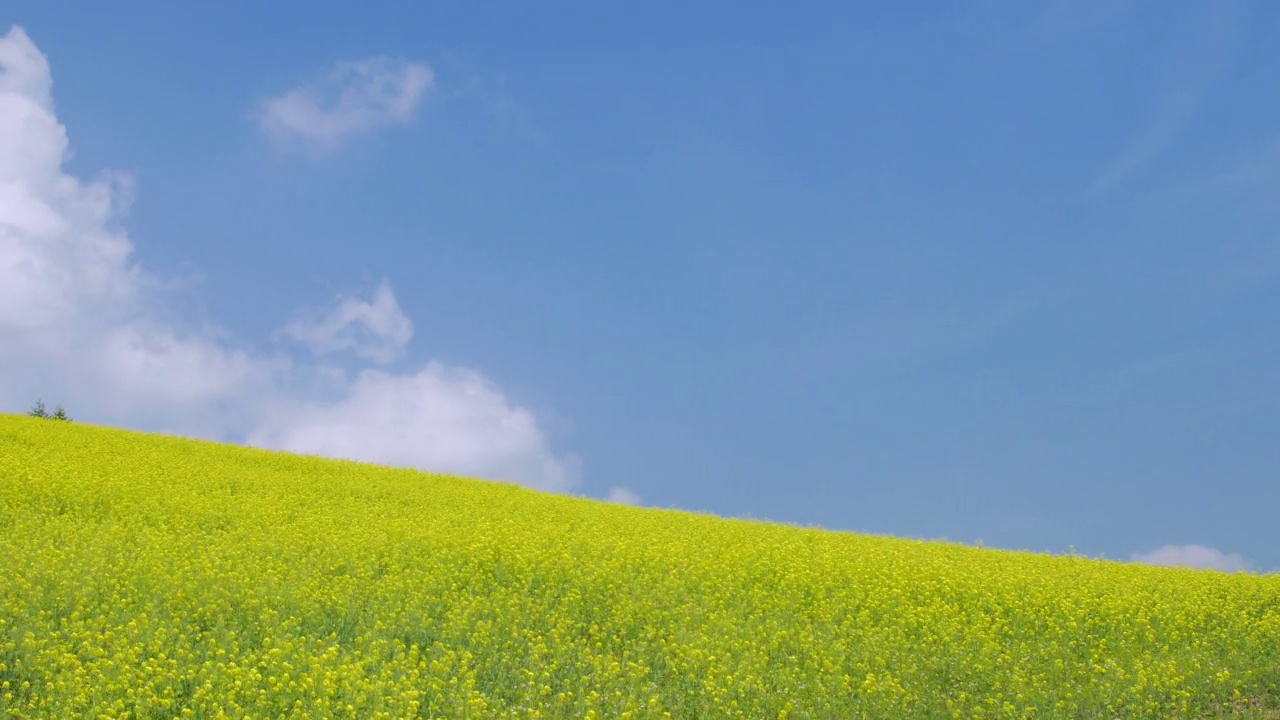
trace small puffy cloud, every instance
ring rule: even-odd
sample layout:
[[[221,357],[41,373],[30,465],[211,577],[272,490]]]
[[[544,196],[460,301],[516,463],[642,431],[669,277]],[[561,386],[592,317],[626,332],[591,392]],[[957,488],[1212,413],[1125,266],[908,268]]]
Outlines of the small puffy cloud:
[[[576,481],[572,463],[551,455],[535,417],[527,410],[510,404],[492,383],[474,371],[431,363],[414,375],[395,375],[372,369],[361,371],[344,398],[331,402],[289,404],[273,409],[268,420],[248,436],[248,444],[300,453],[370,461],[393,466],[426,467],[434,471],[498,480],[520,481],[534,488],[551,491],[567,491]]]
[[[639,505],[643,502],[641,496],[632,491],[622,487],[613,487],[605,499],[607,502],[628,505]]]
[[[346,370],[314,359],[256,353],[219,326],[193,327],[174,316],[172,294],[181,283],[148,272],[135,262],[124,222],[133,192],[132,178],[111,172],[87,182],[66,172],[69,138],[54,112],[49,62],[21,28],[0,35],[0,378],[0,409],[22,411],[38,398],[66,407],[77,420],[231,442],[251,441],[259,446],[513,481],[548,490],[568,490],[576,481],[576,458],[553,454],[533,413],[510,402],[494,384],[473,370],[429,364],[417,372],[400,375],[365,369],[352,380]],[[282,331],[321,355],[344,350],[366,361],[387,362],[400,354],[413,330],[385,281],[368,301],[341,297],[328,312],[301,313]],[[390,117],[407,114],[425,82],[408,69],[386,80]],[[337,107],[356,107],[375,92],[366,88]],[[377,65],[345,71],[368,77],[377,73]]]
[[[1135,553],[1130,557],[1133,562],[1162,566],[1181,566],[1196,569],[1213,569],[1229,572],[1246,571],[1250,570],[1250,563],[1237,553],[1226,554],[1216,549],[1200,545],[1192,544],[1183,546],[1167,545],[1147,553]]]
[[[313,313],[301,314],[281,331],[320,354],[349,350],[360,357],[383,364],[394,361],[401,353],[413,334],[412,322],[401,311],[388,282],[384,280],[377,289],[371,302],[340,296],[336,305],[328,314],[318,317]]]
[[[267,100],[262,106],[259,116],[262,129],[283,147],[299,146],[321,153],[336,151],[350,137],[384,127],[409,122],[426,91],[434,84],[434,72],[425,65],[384,57],[374,57],[361,60],[337,62],[325,77]]]

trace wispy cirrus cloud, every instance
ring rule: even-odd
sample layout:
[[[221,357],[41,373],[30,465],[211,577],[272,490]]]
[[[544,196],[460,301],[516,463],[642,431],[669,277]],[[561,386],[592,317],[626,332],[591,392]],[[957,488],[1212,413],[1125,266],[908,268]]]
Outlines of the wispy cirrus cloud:
[[[408,123],[435,79],[433,71],[427,65],[381,56],[361,60],[337,62],[325,76],[272,98],[262,104],[258,116],[262,128],[280,147],[288,149],[300,148],[321,154],[335,151],[351,138],[380,128]]]
[[[518,99],[508,87],[506,77],[501,75],[486,75],[473,68],[456,55],[449,54],[445,58],[447,66],[441,69],[452,77],[448,94],[452,101],[457,101],[463,107],[470,106],[472,110],[476,110],[478,119],[484,120],[499,134],[514,139],[524,140],[536,145],[547,145],[551,137],[537,120],[529,107]]]
[[[1179,44],[1165,72],[1166,77],[1152,112],[1130,137],[1121,149],[1105,163],[1085,192],[1090,197],[1107,192],[1164,154],[1189,127],[1203,103],[1213,82],[1226,67],[1232,50],[1237,27],[1236,17],[1228,3],[1213,6],[1201,23],[1199,42],[1187,47]]]
[[[0,37],[0,378],[0,408],[18,412],[39,396],[65,406],[78,421],[125,427],[516,482],[548,491],[569,491],[577,482],[577,459],[552,451],[539,420],[478,371],[428,362],[405,374],[357,367],[354,373],[313,357],[259,353],[219,327],[189,323],[171,311],[175,283],[139,265],[125,225],[135,183],[128,175],[109,172],[87,181],[68,172],[69,139],[54,110],[49,62],[23,30],[15,27]],[[346,350],[361,360],[384,363],[399,356],[412,333],[412,324],[400,309],[389,283],[384,282],[369,299],[342,296],[328,312],[301,313],[283,330],[319,356]],[[392,117],[408,111],[416,97],[412,79],[388,83]],[[360,125],[358,108],[369,101],[357,98],[338,103],[357,119],[333,120],[335,129]],[[342,133],[331,128],[317,137],[335,138]]]
[[[372,300],[340,296],[335,307],[325,315],[319,316],[313,311],[303,311],[282,330],[283,334],[306,345],[313,351],[320,354],[349,351],[360,357],[381,364],[390,363],[400,356],[413,334],[412,322],[400,309],[389,283],[384,280],[376,290]]]
[[[1106,24],[1132,11],[1135,4],[1132,0],[1048,0],[1019,33],[1017,39],[1022,44],[1048,41],[1079,32],[1090,30]]]
[[[1275,133],[1268,139],[1252,146],[1227,162],[1224,166],[1201,181],[1191,184],[1182,191],[1188,195],[1201,195],[1208,192],[1230,199],[1231,207],[1258,222],[1274,223],[1280,216],[1280,133]],[[1276,254],[1274,243],[1267,242],[1265,254],[1274,258]],[[1265,263],[1269,269],[1274,267],[1274,262]],[[1269,238],[1274,232],[1266,232]]]

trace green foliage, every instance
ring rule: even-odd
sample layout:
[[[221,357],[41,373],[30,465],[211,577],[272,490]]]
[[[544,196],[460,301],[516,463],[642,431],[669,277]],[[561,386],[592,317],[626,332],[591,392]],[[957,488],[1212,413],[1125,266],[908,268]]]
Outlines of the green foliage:
[[[42,400],[38,400],[27,414],[33,417],[71,422],[71,420],[62,406],[57,406],[52,414],[48,413]]]
[[[36,404],[33,407],[27,414],[33,417],[44,418],[48,418],[49,416],[46,411],[45,406],[42,400],[37,400]]]

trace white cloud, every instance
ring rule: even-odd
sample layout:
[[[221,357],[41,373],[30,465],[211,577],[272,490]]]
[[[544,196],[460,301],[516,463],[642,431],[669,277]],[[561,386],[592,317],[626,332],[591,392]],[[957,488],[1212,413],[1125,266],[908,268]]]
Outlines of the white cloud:
[[[284,147],[301,146],[321,153],[335,151],[350,137],[382,127],[409,122],[424,93],[434,84],[434,72],[425,65],[382,57],[376,57],[355,61],[338,61],[324,78],[287,92],[264,103],[259,116],[262,129]]]
[[[576,479],[576,459],[553,454],[534,415],[509,401],[495,385],[475,371],[429,364],[413,375],[364,370],[351,380],[344,369],[310,360],[253,352],[216,326],[190,327],[169,316],[177,283],[146,271],[132,259],[133,247],[122,225],[134,187],[129,176],[109,173],[87,183],[65,172],[69,141],[54,112],[48,61],[19,27],[0,37],[0,378],[0,407],[20,413],[38,398],[64,406],[75,420],[264,446],[513,481],[548,490],[568,490]],[[320,354],[345,350],[369,361],[386,362],[400,354],[412,334],[412,324],[399,308],[389,283],[381,284],[369,302],[343,296],[329,314],[300,315],[283,330]]]
[[[629,505],[640,505],[643,498],[634,492],[622,487],[613,487],[605,499],[608,502]]]
[[[377,289],[371,302],[349,297],[340,297],[337,305],[327,316],[316,318],[301,314],[283,329],[283,333],[303,343],[319,354],[348,350],[363,358],[382,364],[392,362],[400,355],[413,334],[412,322],[401,311],[388,282],[384,280]]]
[[[19,27],[0,38],[0,272],[5,280],[0,285],[0,326],[28,331],[59,326],[104,306],[118,308],[130,306],[140,288],[140,280],[126,262],[132,246],[116,226],[131,200],[131,183],[125,175],[107,174],[87,184],[60,172],[69,148],[66,133],[54,115],[50,93],[51,79],[46,59]]]
[[[1215,569],[1227,572],[1246,571],[1250,570],[1250,563],[1237,553],[1226,554],[1216,549],[1200,545],[1191,544],[1182,546],[1168,545],[1147,553],[1136,553],[1131,556],[1131,561],[1146,564],[1162,566],[1182,566],[1198,569]]]
[[[568,490],[576,480],[571,464],[547,454],[546,440],[531,412],[511,405],[491,382],[474,371],[430,363],[415,375],[401,376],[370,369],[360,372],[345,398],[335,402],[306,403],[280,409],[272,421],[258,428],[248,439],[249,444],[298,452],[367,460],[394,466],[419,466],[423,458],[431,458],[431,470],[502,480],[520,478],[535,488],[556,491]]]

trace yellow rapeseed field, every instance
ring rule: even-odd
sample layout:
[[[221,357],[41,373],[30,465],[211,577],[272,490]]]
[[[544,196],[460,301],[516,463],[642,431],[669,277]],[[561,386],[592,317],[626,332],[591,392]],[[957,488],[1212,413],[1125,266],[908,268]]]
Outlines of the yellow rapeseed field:
[[[1280,699],[1280,576],[1232,575],[867,536],[606,504],[501,484],[0,414],[0,718],[763,718],[874,719],[1275,717],[1255,703]]]

